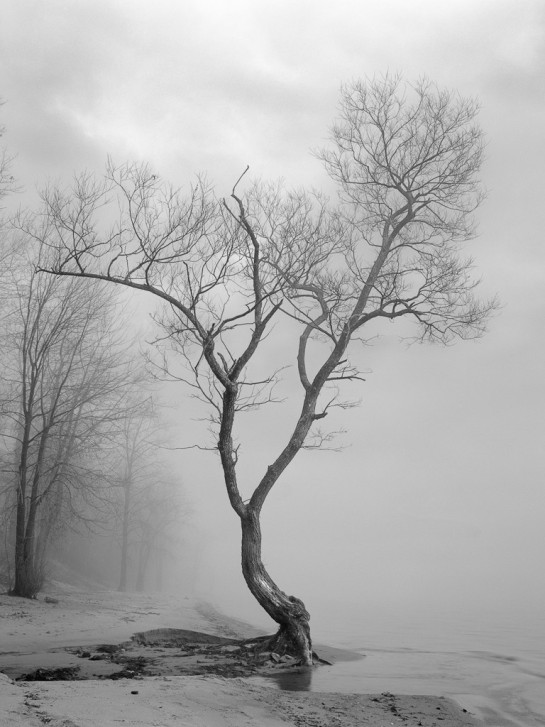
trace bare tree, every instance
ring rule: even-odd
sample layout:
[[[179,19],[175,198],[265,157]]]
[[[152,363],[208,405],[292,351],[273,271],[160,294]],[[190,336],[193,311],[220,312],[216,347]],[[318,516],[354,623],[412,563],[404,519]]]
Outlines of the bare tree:
[[[332,205],[320,195],[286,191],[282,186],[257,183],[241,194],[238,179],[228,200],[218,200],[202,179],[185,195],[160,181],[147,166],[109,166],[103,181],[83,174],[71,190],[51,189],[44,197],[49,227],[42,239],[52,250],[46,269],[59,275],[102,279],[148,293],[167,304],[158,322],[163,330],[162,341],[182,356],[186,380],[209,405],[228,498],[242,525],[242,570],[250,591],[279,627],[272,648],[294,647],[305,665],[313,662],[308,613],[301,599],[286,595],[271,578],[262,561],[260,515],[269,492],[302,448],[322,445],[330,436],[315,428],[334,406],[348,406],[336,397],[341,382],[361,378],[356,366],[348,360],[350,342],[377,332],[376,321],[406,317],[418,323],[420,337],[441,341],[481,335],[493,303],[476,302],[470,261],[459,258],[459,244],[473,236],[471,215],[482,198],[477,177],[482,155],[482,133],[474,124],[477,106],[424,81],[411,87],[389,78],[344,87],[341,100],[342,119],[333,128],[330,147],[318,153],[339,190],[339,203]],[[274,387],[291,352],[267,351],[271,326],[283,314],[293,321],[286,329],[296,333],[295,361],[301,389],[298,413],[277,456],[261,470],[248,494],[241,492],[239,460],[243,453],[236,439],[239,414],[275,401]],[[117,222],[109,224],[116,209]]]
[[[6,321],[2,381],[5,394],[1,433],[4,446],[4,470],[7,505],[12,504],[15,512],[14,562],[15,566],[12,593],[33,598],[43,585],[46,551],[55,530],[75,513],[77,497],[89,499],[103,487],[104,471],[101,466],[110,440],[124,410],[123,403],[128,375],[119,344],[113,341],[112,320],[114,301],[110,292],[96,280],[85,286],[37,273],[32,260],[14,249],[10,271],[11,309]]]
[[[15,190],[15,182],[11,172],[11,167],[13,159],[5,147],[1,144],[0,149],[0,204],[7,195]],[[3,487],[4,473],[2,472],[0,483],[0,530],[3,535],[0,553],[7,550],[9,535],[9,509],[8,505],[10,501],[9,495]],[[3,207],[0,205],[0,268],[4,268],[9,255],[6,250],[4,228]],[[6,303],[9,299],[9,295],[5,288],[4,281],[0,274],[0,328],[4,323]],[[0,388],[0,417],[6,406],[4,399],[4,393]],[[0,580],[5,576],[4,570],[9,574],[9,569],[3,566],[3,559],[0,555]],[[4,126],[0,125],[0,140],[5,132]],[[0,101],[0,107],[4,103]]]
[[[143,590],[148,566],[153,555],[158,564],[171,536],[170,529],[175,522],[179,530],[182,516],[181,482],[171,477],[160,455],[161,450],[157,443],[158,415],[152,398],[150,394],[139,405],[135,404],[123,423],[119,438],[118,451],[116,457],[119,474],[117,491],[122,495],[114,504],[116,519],[120,524],[121,553],[119,591],[127,590],[129,579],[129,559],[132,555],[136,573],[135,590]]]
[[[118,590],[123,591],[127,590],[127,580],[129,541],[129,535],[132,523],[134,492],[145,472],[146,459],[145,453],[149,446],[144,433],[145,423],[145,413],[134,409],[132,415],[125,420],[121,435],[122,441],[120,446],[121,462],[120,482],[121,498],[120,516],[121,524],[121,550],[120,577]]]
[[[135,513],[135,544],[137,551],[135,589],[141,591],[148,587],[152,587],[156,590],[162,590],[165,559],[175,559],[182,542],[181,522],[188,516],[188,506],[183,497],[179,481],[166,471],[138,491],[138,508]],[[150,577],[153,572],[153,581]]]

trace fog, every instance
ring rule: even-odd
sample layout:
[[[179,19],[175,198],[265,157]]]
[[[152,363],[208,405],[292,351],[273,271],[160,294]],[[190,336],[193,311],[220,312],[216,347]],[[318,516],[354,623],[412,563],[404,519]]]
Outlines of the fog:
[[[2,119],[7,147],[17,155],[13,171],[25,188],[16,200],[22,205],[35,201],[34,187],[49,179],[67,179],[80,168],[100,169],[108,153],[118,161],[143,158],[176,183],[186,183],[196,171],[205,170],[223,195],[249,163],[255,176],[284,177],[288,185],[327,187],[325,172],[308,151],[323,143],[336,112],[339,84],[361,76],[401,70],[408,80],[424,75],[481,101],[480,121],[487,135],[487,156],[482,175],[489,196],[479,212],[479,236],[466,249],[475,259],[483,297],[497,293],[502,304],[483,339],[449,346],[408,345],[401,339],[408,332],[392,324],[381,329],[381,337],[355,355],[367,381],[349,384],[348,396],[361,401],[359,407],[327,417],[332,429],[343,428],[339,452],[302,452],[274,488],[263,510],[264,561],[280,588],[303,599],[312,613],[326,604],[341,611],[348,604],[370,609],[419,610],[519,614],[545,607],[545,584],[539,559],[544,550],[544,317],[545,249],[541,241],[545,108],[545,8],[540,0],[482,0],[478,3],[382,2],[207,2],[47,2],[47,6],[6,0],[0,32]],[[239,523],[228,502],[217,457],[212,453],[184,447],[207,442],[201,411],[179,384],[164,385],[160,394],[170,405],[164,414],[166,455],[181,484],[191,513],[181,521],[179,551],[170,559],[163,586],[209,599],[230,613],[260,624],[269,623],[247,591],[240,570]],[[240,431],[243,491],[249,493],[292,429],[300,391],[288,372],[282,391],[286,403],[248,416]],[[294,365],[295,340],[277,328],[278,360]],[[132,304],[149,341],[148,303],[139,299]]]

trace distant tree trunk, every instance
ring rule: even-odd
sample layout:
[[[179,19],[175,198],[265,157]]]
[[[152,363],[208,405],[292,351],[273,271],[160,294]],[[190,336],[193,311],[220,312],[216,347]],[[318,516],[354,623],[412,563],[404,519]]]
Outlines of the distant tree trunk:
[[[242,532],[242,569],[245,580],[251,593],[274,621],[279,624],[279,629],[271,645],[278,652],[293,651],[294,647],[303,665],[312,665],[312,646],[309,622],[310,616],[301,600],[293,596],[289,596],[279,589],[267,572],[262,561],[261,552],[261,529],[259,519],[259,513],[252,509],[247,509],[246,514],[241,518]]]
[[[144,589],[144,585],[145,567],[142,560],[142,556],[140,555],[137,572],[137,577],[135,587],[136,592],[142,592]]]
[[[16,529],[15,544],[14,585],[11,591],[12,595],[25,596],[25,580],[26,563],[27,559],[25,551],[25,535],[26,507],[24,490],[20,483],[17,494]]]
[[[135,587],[139,592],[144,590],[145,578],[147,568],[149,560],[151,545],[144,540],[142,540],[140,544],[139,553],[136,584]]]
[[[36,506],[34,508],[34,515],[32,519],[27,519],[25,527],[26,502],[18,493],[15,556],[14,585],[10,594],[26,598],[35,598],[43,585],[43,558],[36,558],[35,548],[36,522],[35,518]]]
[[[155,590],[159,592],[163,591],[163,571],[164,551],[157,549],[156,552],[156,566],[154,576],[155,574]]]
[[[28,408],[25,412],[25,419],[21,447],[19,466],[18,471],[17,494],[16,517],[15,549],[14,570],[14,584],[11,591],[12,595],[25,596],[25,587],[26,553],[25,540],[26,518],[27,461],[28,461],[28,443],[30,435],[30,423],[31,419]]]
[[[36,557],[35,542],[35,519],[28,521],[25,528],[25,503],[23,498],[18,496],[15,553],[14,586],[10,594],[26,598],[35,598],[37,593],[42,589],[44,577],[43,571],[44,559]]]
[[[122,534],[121,560],[120,573],[120,579],[118,589],[120,591],[125,591],[127,588],[127,573],[128,551],[128,543],[129,523],[130,507],[131,491],[130,480],[128,480],[124,483],[123,490],[124,496],[123,511]]]
[[[19,485],[17,495],[17,516],[15,554],[15,579],[14,586],[11,592],[14,595],[27,598],[34,598],[43,586],[43,571],[40,567],[41,561],[36,560],[35,545],[38,507],[40,503],[40,495],[39,490],[41,470],[47,439],[47,431],[42,432],[37,459],[34,469],[30,494],[27,502],[27,485],[28,447],[26,443],[28,439],[28,433],[25,428],[25,438],[21,452]]]

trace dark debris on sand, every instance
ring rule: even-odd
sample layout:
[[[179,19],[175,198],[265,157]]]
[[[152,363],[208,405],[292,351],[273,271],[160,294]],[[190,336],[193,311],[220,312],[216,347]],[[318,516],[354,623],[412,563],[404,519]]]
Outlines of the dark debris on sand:
[[[77,667],[63,667],[55,669],[37,669],[33,672],[19,676],[18,680],[35,681],[72,680],[95,678],[102,679],[139,678],[144,676],[187,675],[216,675],[228,678],[284,673],[299,670],[296,656],[286,653],[278,653],[270,648],[272,637],[258,637],[242,640],[217,636],[188,630],[163,628],[137,633],[127,642],[119,644],[102,644],[92,647],[69,649],[70,653],[79,658],[102,664],[101,673],[93,673],[91,666],[81,669]]]

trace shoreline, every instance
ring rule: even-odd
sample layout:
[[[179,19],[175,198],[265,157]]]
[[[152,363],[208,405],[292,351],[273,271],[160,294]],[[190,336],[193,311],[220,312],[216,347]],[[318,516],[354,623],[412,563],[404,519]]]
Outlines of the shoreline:
[[[434,726],[440,721],[443,727],[473,727],[484,724],[449,698],[431,696],[398,696],[387,692],[375,695],[344,694],[312,691],[287,691],[253,682],[251,678],[213,674],[170,673],[119,679],[95,678],[72,681],[15,681],[0,673],[0,723],[21,727],[91,727],[117,727],[123,722],[128,725],[172,727],[243,727],[247,725],[315,727],[352,727],[363,723],[371,727],[395,724]],[[58,603],[45,603],[43,595],[37,602],[0,595],[0,665],[10,659],[39,657],[48,649],[66,660],[66,647],[127,641],[134,633],[153,629],[170,628],[204,632],[228,639],[256,638],[264,632],[222,614],[211,606],[188,598],[157,594],[124,594],[108,591],[80,591],[59,585],[46,591]],[[317,646],[318,653],[333,661],[362,656],[346,650]],[[200,668],[207,668],[206,659],[214,663],[218,656],[195,653],[194,660]]]

